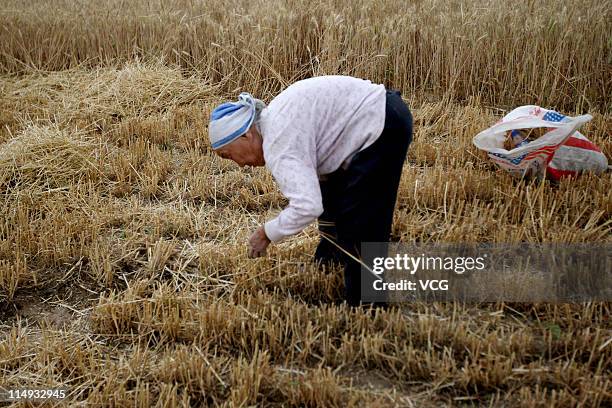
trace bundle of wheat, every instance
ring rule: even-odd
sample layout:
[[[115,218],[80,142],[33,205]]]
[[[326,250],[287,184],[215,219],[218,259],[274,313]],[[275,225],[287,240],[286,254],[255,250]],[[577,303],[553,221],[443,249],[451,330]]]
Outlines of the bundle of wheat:
[[[525,129],[517,129],[506,132],[506,138],[504,141],[504,149],[511,150],[521,145],[537,139],[547,133],[550,130],[546,128],[529,128]]]
[[[133,61],[118,67],[105,67],[90,71],[77,68],[60,72],[46,73],[38,73],[2,84],[7,96],[4,102],[11,108],[18,108],[26,118],[46,118],[61,125],[74,123],[82,127],[102,127],[110,123],[117,123],[126,118],[145,117],[158,113],[169,112],[181,106],[206,99],[210,100],[218,88],[195,75],[185,76],[181,69],[164,65],[160,60],[145,62]]]
[[[0,189],[5,191],[26,190],[30,192],[47,191],[54,189],[66,189],[84,179],[89,183],[99,181],[103,175],[97,153],[97,144],[91,139],[86,137],[78,131],[70,132],[62,130],[55,126],[42,126],[32,124],[15,137],[0,146]]]

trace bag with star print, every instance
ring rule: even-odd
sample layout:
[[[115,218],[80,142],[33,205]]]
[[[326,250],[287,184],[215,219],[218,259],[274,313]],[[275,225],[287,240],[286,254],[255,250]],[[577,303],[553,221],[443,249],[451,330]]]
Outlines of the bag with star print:
[[[592,115],[584,115],[573,117],[563,115],[555,111],[532,105],[517,107],[496,124],[475,136],[473,140],[474,145],[485,152],[498,166],[517,176],[532,176],[538,178],[546,177],[555,181],[567,176],[576,176],[584,171],[601,172],[608,170],[608,162],[601,150],[578,131],[581,126],[592,119]]]

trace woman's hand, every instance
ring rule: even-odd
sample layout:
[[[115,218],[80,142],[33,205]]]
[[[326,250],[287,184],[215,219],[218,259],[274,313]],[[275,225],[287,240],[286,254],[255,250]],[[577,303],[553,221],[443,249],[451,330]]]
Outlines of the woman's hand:
[[[249,258],[254,258],[263,256],[266,252],[266,249],[271,242],[265,233],[263,226],[261,226],[253,233],[249,239],[249,247],[248,254]]]

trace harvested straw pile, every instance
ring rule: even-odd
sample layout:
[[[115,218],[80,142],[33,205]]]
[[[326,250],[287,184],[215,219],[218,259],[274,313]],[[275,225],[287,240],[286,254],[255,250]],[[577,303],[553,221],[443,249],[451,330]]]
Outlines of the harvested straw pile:
[[[82,182],[97,183],[103,175],[99,161],[100,157],[96,157],[97,145],[91,138],[84,137],[83,133],[75,132],[70,133],[55,126],[49,126],[29,125],[17,136],[0,146],[0,189],[9,194],[14,191],[26,191],[30,193],[38,193],[58,189],[67,189]]]
[[[104,130],[109,124],[117,123],[126,118],[145,117],[155,114],[162,114],[182,106],[211,98],[216,88],[195,76],[185,77],[181,70],[163,65],[160,61],[144,63],[135,61],[116,68],[101,68],[91,71],[76,69],[63,72],[31,75],[17,80],[2,80],[2,87],[7,96],[3,102],[6,109],[17,110],[17,118],[51,120],[60,125],[75,124],[82,128],[93,127]]]

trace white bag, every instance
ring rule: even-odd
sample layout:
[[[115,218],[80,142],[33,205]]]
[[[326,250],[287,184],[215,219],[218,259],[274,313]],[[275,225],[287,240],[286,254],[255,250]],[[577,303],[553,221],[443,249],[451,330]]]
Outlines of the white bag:
[[[592,115],[583,115],[575,117],[565,116],[557,112],[532,105],[518,107],[507,114],[500,122],[476,135],[473,140],[474,145],[480,149],[487,152],[489,157],[502,168],[517,176],[531,175],[541,178],[545,176],[556,180],[563,176],[576,175],[582,171],[589,171],[602,172],[607,170],[607,159],[600,150],[585,137],[577,131],[579,127],[592,119]],[[528,128],[548,128],[548,132],[537,139],[516,147],[509,151],[504,148],[507,132],[511,130]]]

